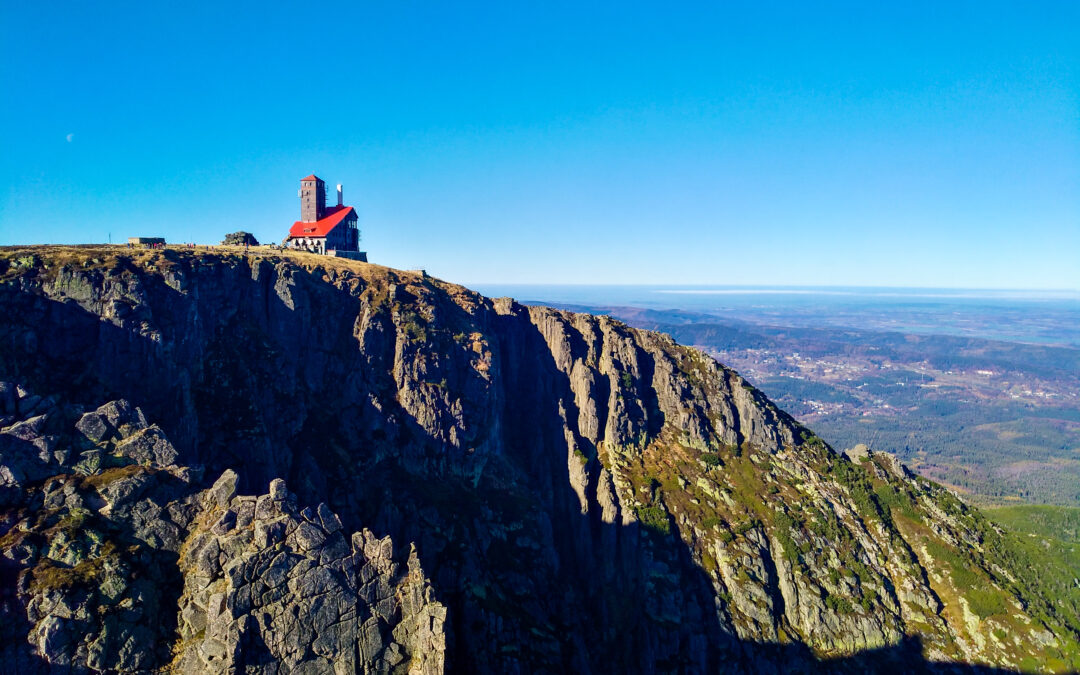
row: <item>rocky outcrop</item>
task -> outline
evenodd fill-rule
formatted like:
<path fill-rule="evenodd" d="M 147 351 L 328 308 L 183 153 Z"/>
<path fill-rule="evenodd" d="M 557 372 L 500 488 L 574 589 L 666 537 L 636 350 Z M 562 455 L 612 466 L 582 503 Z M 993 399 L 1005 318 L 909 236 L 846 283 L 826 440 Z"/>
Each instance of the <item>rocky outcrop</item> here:
<path fill-rule="evenodd" d="M 258 246 L 259 244 L 258 240 L 251 233 L 243 231 L 239 231 L 233 233 L 227 234 L 221 245 L 246 246 Z"/>
<path fill-rule="evenodd" d="M 2 252 L 0 266 L 0 381 L 0 455 L 3 573 L 15 592 L 4 597 L 6 655 L 30 672 L 44 664 L 96 669 L 175 668 L 185 672 L 295 671 L 624 672 L 815 669 L 931 668 L 935 662 L 966 661 L 1015 666 L 1035 654 L 1064 664 L 1075 642 L 1068 622 L 1008 554 L 1006 542 L 979 514 L 879 452 L 839 456 L 728 368 L 659 334 L 636 330 L 613 320 L 486 298 L 440 280 L 355 262 L 298 254 L 88 248 Z"/>
<path fill-rule="evenodd" d="M 257 497 L 233 497 L 237 476 L 229 471 L 202 497 L 205 508 L 185 545 L 179 567 L 188 570 L 181 599 L 177 671 L 190 673 L 275 672 L 389 672 L 393 670 L 419 674 L 443 672 L 446 609 L 435 601 L 413 550 L 403 565 L 395 561 L 391 538 L 377 539 L 368 529 L 347 538 L 338 517 L 324 505 L 300 509 L 282 481 L 273 481 L 268 494 Z"/>
<path fill-rule="evenodd" d="M 25 672 L 36 672 L 45 666 L 80 672 L 111 670 L 136 671 L 154 667 L 167 659 L 174 632 L 175 595 L 179 574 L 174 561 L 193 508 L 185 498 L 194 488 L 192 470 L 175 466 L 176 451 L 157 426 L 149 425 L 139 409 L 120 399 L 87 411 L 81 406 L 57 404 L 55 398 L 38 398 L 21 386 L 0 382 L 0 389 L 18 391 L 15 405 L 5 405 L 6 424 L 0 431 L 0 466 L 6 507 L 0 572 L 10 593 L 4 594 L 1 661 Z"/>
<path fill-rule="evenodd" d="M 207 490 L 197 491 L 190 470 L 171 463 L 177 453 L 158 426 L 148 424 L 142 410 L 121 399 L 91 410 L 40 402 L 24 388 L 3 381 L 0 390 L 17 392 L 5 409 L 10 423 L 1 433 L 0 473 L 19 510 L 6 512 L 2 570 L 16 593 L 4 598 L 5 629 L 0 661 L 31 673 L 45 667 L 84 672 L 114 670 L 133 672 L 169 667 L 176 672 L 311 671 L 442 673 L 446 609 L 435 601 L 414 550 L 400 563 L 390 537 L 376 538 L 368 529 L 347 538 L 339 519 L 325 504 L 301 509 L 280 479 L 271 483 L 269 493 L 260 497 L 235 496 L 237 475 L 229 470 Z"/>

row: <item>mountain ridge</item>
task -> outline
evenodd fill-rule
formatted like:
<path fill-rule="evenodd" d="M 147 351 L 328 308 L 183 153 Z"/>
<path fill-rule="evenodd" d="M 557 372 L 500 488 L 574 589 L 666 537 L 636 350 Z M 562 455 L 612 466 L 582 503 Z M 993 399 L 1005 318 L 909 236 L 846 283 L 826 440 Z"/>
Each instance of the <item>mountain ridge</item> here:
<path fill-rule="evenodd" d="M 1052 605 L 1009 559 L 1004 535 L 947 491 L 910 475 L 889 456 L 841 457 L 727 368 L 664 335 L 633 329 L 615 320 L 491 299 L 424 275 L 299 253 L 34 247 L 0 251 L 0 311 L 4 311 L 0 379 L 10 383 L 2 434 L 23 444 L 2 450 L 7 468 L 5 532 L 37 536 L 82 509 L 106 531 L 123 520 L 128 544 L 167 560 L 161 587 L 186 588 L 176 599 L 176 628 L 160 630 L 171 651 L 146 657 L 149 667 L 269 669 L 274 662 L 317 669 L 339 649 L 360 654 L 354 668 L 518 672 L 713 672 L 728 664 L 740 669 L 922 667 L 968 662 L 1063 671 L 1075 667 L 1077 617 Z M 25 662 L 90 666 L 90 644 L 115 668 L 125 658 L 93 623 L 58 633 L 52 615 L 28 610 L 84 591 L 96 573 L 55 586 L 31 583 L 74 554 L 80 564 L 110 556 L 91 546 L 77 553 L 6 542 L 4 565 L 23 590 L 4 609 L 28 617 L 32 635 L 66 634 L 65 640 L 38 640 Z M 351 628 L 326 635 L 298 619 L 319 650 L 288 643 L 302 603 L 264 593 L 253 603 L 253 587 L 308 589 L 314 574 L 334 577 L 333 605 Z M 173 474 L 175 499 L 147 496 L 142 521 L 113 515 L 102 474 L 121 485 Z M 136 420 L 95 439 L 78 426 L 88 413 L 105 420 L 113 408 L 137 411 Z M 207 638 L 213 617 L 245 618 L 238 633 Z M 30 508 L 69 486 L 84 505 Z M 162 522 L 172 523 L 169 536 L 149 532 Z"/>

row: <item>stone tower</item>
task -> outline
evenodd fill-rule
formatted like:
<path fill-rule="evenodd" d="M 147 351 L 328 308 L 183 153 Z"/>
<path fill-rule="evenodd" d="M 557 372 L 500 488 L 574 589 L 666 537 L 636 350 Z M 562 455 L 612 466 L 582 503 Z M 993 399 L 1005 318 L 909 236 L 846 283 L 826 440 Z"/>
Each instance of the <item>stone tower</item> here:
<path fill-rule="evenodd" d="M 314 222 L 323 218 L 326 211 L 326 191 L 324 181 L 313 174 L 302 179 L 300 192 L 301 204 L 301 222 Z"/>

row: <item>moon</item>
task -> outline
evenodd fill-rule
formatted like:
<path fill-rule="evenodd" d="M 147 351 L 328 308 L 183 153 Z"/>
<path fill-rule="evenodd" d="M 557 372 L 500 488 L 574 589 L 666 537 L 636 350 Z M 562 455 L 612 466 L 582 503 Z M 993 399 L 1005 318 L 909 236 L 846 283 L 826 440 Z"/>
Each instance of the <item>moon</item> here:
<path fill-rule="evenodd" d="M 69 143 L 73 142 L 74 134 L 69 132 L 66 136 L 66 141 Z"/>

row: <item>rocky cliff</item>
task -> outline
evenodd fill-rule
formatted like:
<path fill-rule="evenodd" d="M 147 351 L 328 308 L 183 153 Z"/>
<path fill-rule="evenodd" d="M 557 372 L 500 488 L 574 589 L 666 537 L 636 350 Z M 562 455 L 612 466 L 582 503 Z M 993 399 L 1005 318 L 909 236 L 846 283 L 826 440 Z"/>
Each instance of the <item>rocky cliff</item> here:
<path fill-rule="evenodd" d="M 35 247 L 0 251 L 0 525 L 3 585 L 0 659 L 26 673 L 49 669 L 204 672 L 673 672 L 946 669 L 963 662 L 1055 672 L 1077 668 L 1079 618 L 1060 611 L 1010 548 L 1007 536 L 953 496 L 880 453 L 837 454 L 730 370 L 663 335 L 635 330 L 613 320 L 493 300 L 436 279 L 361 263 L 300 254 Z"/>

